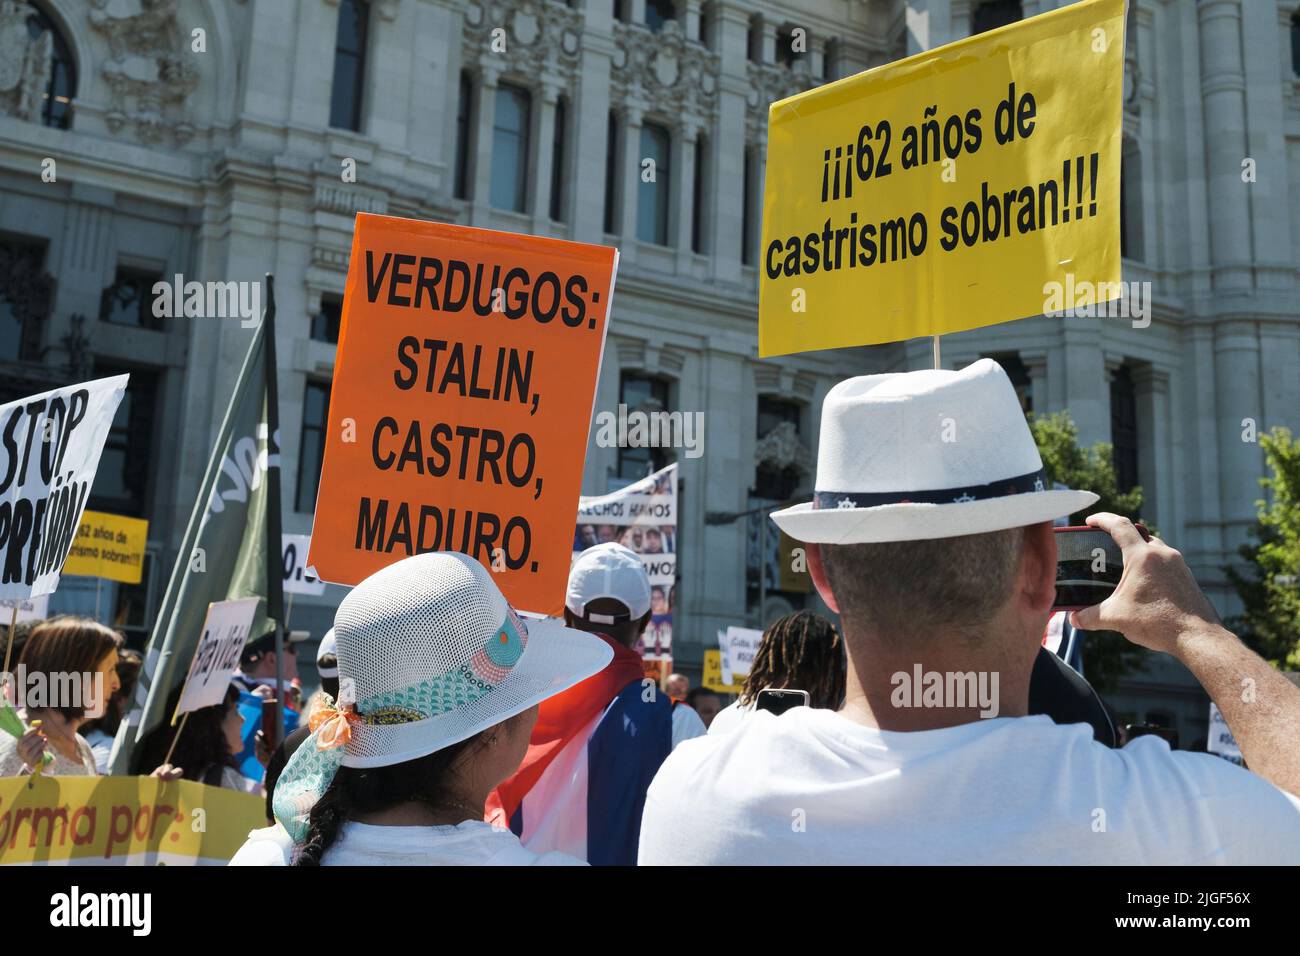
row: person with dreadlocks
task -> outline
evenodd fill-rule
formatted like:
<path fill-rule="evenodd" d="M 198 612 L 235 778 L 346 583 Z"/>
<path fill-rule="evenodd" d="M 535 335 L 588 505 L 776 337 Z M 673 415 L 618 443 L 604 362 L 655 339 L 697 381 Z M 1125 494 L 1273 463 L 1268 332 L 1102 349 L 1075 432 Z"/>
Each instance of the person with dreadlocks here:
<path fill-rule="evenodd" d="M 782 617 L 769 626 L 763 635 L 742 692 L 738 699 L 715 716 L 709 727 L 709 734 L 724 733 L 735 729 L 753 709 L 760 691 L 766 689 L 799 689 L 809 692 L 809 707 L 836 710 L 844 698 L 846 668 L 843 640 L 831 622 L 819 615 L 806 611 L 800 611 Z"/>

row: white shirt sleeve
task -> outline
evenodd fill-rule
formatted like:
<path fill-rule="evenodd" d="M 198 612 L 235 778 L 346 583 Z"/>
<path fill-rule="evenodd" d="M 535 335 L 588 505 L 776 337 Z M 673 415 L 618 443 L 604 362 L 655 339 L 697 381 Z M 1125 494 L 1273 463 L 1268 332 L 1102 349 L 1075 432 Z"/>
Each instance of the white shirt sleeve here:
<path fill-rule="evenodd" d="M 251 831 L 248 839 L 229 862 L 227 866 L 289 866 L 294 844 L 284 828 L 278 824 L 272 827 Z"/>
<path fill-rule="evenodd" d="M 685 703 L 680 703 L 673 707 L 672 718 L 672 746 L 674 750 L 686 740 L 705 735 L 708 731 L 703 722 L 695 710 Z"/>

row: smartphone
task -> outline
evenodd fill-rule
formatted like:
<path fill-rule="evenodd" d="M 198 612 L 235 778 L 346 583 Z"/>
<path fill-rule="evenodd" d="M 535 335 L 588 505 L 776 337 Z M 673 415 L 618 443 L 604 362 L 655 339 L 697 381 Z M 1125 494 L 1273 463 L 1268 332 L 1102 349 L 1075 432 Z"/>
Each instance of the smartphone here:
<path fill-rule="evenodd" d="M 1054 528 L 1057 535 L 1058 561 L 1056 571 L 1056 592 L 1052 611 L 1078 610 L 1101 603 L 1116 590 L 1123 572 L 1123 552 L 1107 531 L 1087 526 Z M 1150 539 L 1149 533 L 1143 525 L 1135 524 L 1145 541 Z"/>
<path fill-rule="evenodd" d="M 763 710 L 779 715 L 795 707 L 809 705 L 810 694 L 806 691 L 794 689 L 764 689 L 758 693 L 755 705 L 755 710 Z"/>
<path fill-rule="evenodd" d="M 267 749 L 272 751 L 278 746 L 280 728 L 277 721 L 276 706 L 276 698 L 263 699 L 261 706 L 262 710 L 261 728 Z"/>

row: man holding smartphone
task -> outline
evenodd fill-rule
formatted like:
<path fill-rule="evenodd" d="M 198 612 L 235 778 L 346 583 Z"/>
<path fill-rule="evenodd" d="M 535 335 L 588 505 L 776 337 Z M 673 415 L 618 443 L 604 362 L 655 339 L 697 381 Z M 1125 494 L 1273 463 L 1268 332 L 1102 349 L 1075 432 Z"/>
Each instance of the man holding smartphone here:
<path fill-rule="evenodd" d="M 1137 864 L 1295 863 L 1300 850 L 1300 691 L 1224 629 L 1178 553 L 1156 537 L 1147 542 L 1127 518 L 1097 513 L 1087 523 L 1108 533 L 1123 552 L 1123 569 L 1117 589 L 1099 605 L 1072 612 L 1077 628 L 1117 630 L 1144 647 L 1173 654 L 1191 669 L 1224 713 L 1254 774 L 1208 754 L 1173 751 L 1157 736 L 1143 736 L 1118 751 L 1097 742 L 1085 724 L 1060 725 L 1028 711 L 1029 676 L 1056 598 L 1057 542 L 1052 520 L 1083 511 L 1098 500 L 1091 492 L 1051 488 L 1011 384 L 996 362 L 982 360 L 959 372 L 940 370 L 858 377 L 838 384 L 824 400 L 815 501 L 773 514 L 780 528 L 806 545 L 810 572 L 821 595 L 840 615 L 848 659 L 846 699 L 839 712 L 797 707 L 778 717 L 759 712 L 734 732 L 687 742 L 665 761 L 647 796 L 639 854 L 641 864 Z"/>

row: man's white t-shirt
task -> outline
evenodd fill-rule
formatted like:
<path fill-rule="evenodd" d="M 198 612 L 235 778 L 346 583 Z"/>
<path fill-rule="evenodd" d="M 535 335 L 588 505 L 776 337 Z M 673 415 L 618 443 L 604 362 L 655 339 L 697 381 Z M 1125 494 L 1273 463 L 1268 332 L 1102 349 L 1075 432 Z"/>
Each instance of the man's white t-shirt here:
<path fill-rule="evenodd" d="M 708 728 L 708 733 L 713 734 L 727 733 L 737 728 L 741 723 L 752 711 L 754 707 L 743 705 L 739 699 L 719 711 Z"/>
<path fill-rule="evenodd" d="M 1300 801 L 1259 777 L 1213 755 L 1173 751 L 1157 736 L 1142 736 L 1120 751 L 1095 743 L 1088 725 L 1056 725 L 1046 716 L 991 719 L 933 731 L 899 733 L 862 726 L 828 710 L 797 707 L 778 717 L 762 710 L 751 713 L 734 730 L 686 742 L 666 760 L 649 789 L 640 833 L 640 865 L 883 864 L 1300 864 Z"/>

